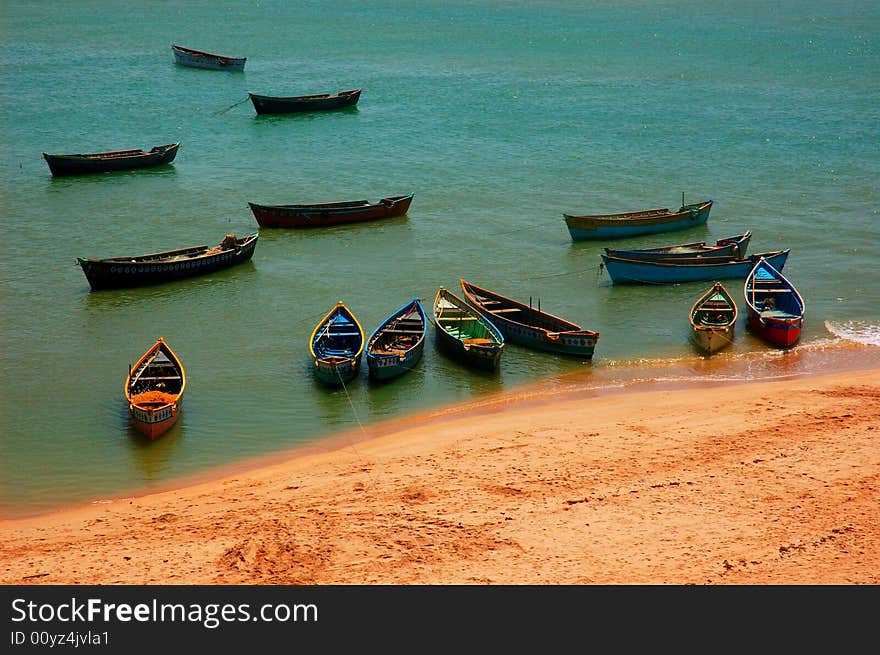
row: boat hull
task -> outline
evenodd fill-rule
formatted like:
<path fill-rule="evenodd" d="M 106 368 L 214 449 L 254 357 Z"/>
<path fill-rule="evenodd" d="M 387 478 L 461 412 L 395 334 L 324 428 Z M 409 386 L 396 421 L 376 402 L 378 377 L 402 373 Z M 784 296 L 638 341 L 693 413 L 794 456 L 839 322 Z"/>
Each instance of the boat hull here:
<path fill-rule="evenodd" d="M 498 328 L 505 340 L 528 348 L 542 351 L 591 359 L 599 336 L 598 332 L 583 329 L 579 326 L 556 316 L 482 288 L 460 279 L 460 285 L 466 299 L 476 310 Z M 521 320 L 511 320 L 506 312 L 512 312 Z M 489 308 L 489 303 L 495 311 Z"/>
<path fill-rule="evenodd" d="M 469 366 L 488 371 L 494 371 L 498 369 L 502 352 L 501 348 L 474 346 L 469 346 L 454 337 L 440 327 L 435 327 L 436 343 L 441 352 Z"/>
<path fill-rule="evenodd" d="M 248 93 L 257 114 L 261 115 L 270 114 L 285 114 L 333 110 L 356 106 L 362 90 L 357 89 L 336 94 L 322 94 L 306 96 L 294 96 L 290 97 L 268 96 Z"/>
<path fill-rule="evenodd" d="M 239 72 L 244 70 L 246 61 L 246 57 L 231 57 L 181 48 L 178 46 L 172 46 L 172 50 L 177 64 L 188 67 L 215 70 L 222 70 Z"/>
<path fill-rule="evenodd" d="M 409 209 L 413 198 L 413 193 L 406 196 L 395 196 L 383 199 L 376 203 L 365 203 L 361 204 L 347 203 L 319 205 L 263 205 L 252 203 L 248 204 L 260 228 L 312 228 L 392 218 L 405 215 Z"/>
<path fill-rule="evenodd" d="M 751 236 L 751 231 L 739 236 L 718 240 L 715 245 L 708 245 L 704 242 L 685 244 L 663 248 L 626 250 L 622 249 L 604 248 L 605 253 L 612 256 L 629 259 L 656 261 L 657 260 L 671 260 L 696 257 L 715 257 L 722 256 L 745 259 Z"/>
<path fill-rule="evenodd" d="M 177 421 L 181 411 L 180 403 L 176 403 L 167 407 L 153 410 L 149 410 L 130 405 L 129 409 L 130 417 L 135 428 L 140 432 L 151 440 L 155 440 L 172 428 Z"/>
<path fill-rule="evenodd" d="M 236 250 L 228 250 L 217 253 L 191 257 L 181 256 L 176 259 L 161 260 L 162 253 L 150 256 L 137 256 L 126 262 L 118 258 L 106 260 L 78 258 L 77 261 L 84 273 L 92 291 L 135 287 L 161 284 L 212 273 L 241 264 L 251 259 L 254 253 L 258 238 L 258 233 L 244 238 L 241 247 Z M 184 251 L 168 251 L 184 253 Z"/>
<path fill-rule="evenodd" d="M 647 212 L 642 217 L 635 214 L 627 215 L 583 216 L 564 214 L 565 221 L 573 241 L 622 238 L 643 235 L 682 230 L 706 224 L 708 220 L 713 201 L 709 201 L 695 205 L 685 205 L 676 212 L 652 213 Z"/>
<path fill-rule="evenodd" d="M 314 329 L 310 337 L 309 346 L 313 364 L 313 371 L 317 380 L 329 386 L 341 386 L 355 378 L 359 373 L 365 340 L 363 328 L 357 318 L 343 302 L 339 301 L 321 320 Z"/>
<path fill-rule="evenodd" d="M 745 278 L 754 266 L 759 254 L 744 260 L 735 260 L 725 263 L 693 263 L 685 265 L 681 263 L 626 260 L 611 258 L 602 254 L 602 265 L 611 278 L 614 284 L 635 284 L 676 283 L 725 279 Z M 780 271 L 784 266 L 790 250 L 783 250 L 766 257 Z"/>
<path fill-rule="evenodd" d="M 773 319 L 765 317 L 751 309 L 747 309 L 747 326 L 755 335 L 772 344 L 782 347 L 792 347 L 799 341 L 802 329 L 803 317 L 788 319 Z"/>
<path fill-rule="evenodd" d="M 414 368 L 422 358 L 426 334 L 427 317 L 419 298 L 415 296 L 411 301 L 399 308 L 382 322 L 370 336 L 366 349 L 366 356 L 369 379 L 377 381 L 386 381 L 400 376 Z"/>
<path fill-rule="evenodd" d="M 86 154 L 43 154 L 52 175 L 56 177 L 63 176 L 112 172 L 154 167 L 170 163 L 174 160 L 179 149 L 180 143 L 163 146 L 158 146 L 149 151 L 136 150 Z"/>
<path fill-rule="evenodd" d="M 754 334 L 773 345 L 785 348 L 793 346 L 799 341 L 804 319 L 805 305 L 802 296 L 790 281 L 781 273 L 782 269 L 763 257 L 755 265 L 744 282 L 743 293 L 747 309 L 747 326 Z"/>
<path fill-rule="evenodd" d="M 692 332 L 692 337 L 695 344 L 699 349 L 708 355 L 718 352 L 732 343 L 734 336 L 734 326 L 729 327 L 706 329 L 699 329 L 695 328 Z"/>
<path fill-rule="evenodd" d="M 340 386 L 356 378 L 360 369 L 361 356 L 336 362 L 330 362 L 322 360 L 316 360 L 314 366 L 314 375 L 321 382 L 329 386 Z"/>

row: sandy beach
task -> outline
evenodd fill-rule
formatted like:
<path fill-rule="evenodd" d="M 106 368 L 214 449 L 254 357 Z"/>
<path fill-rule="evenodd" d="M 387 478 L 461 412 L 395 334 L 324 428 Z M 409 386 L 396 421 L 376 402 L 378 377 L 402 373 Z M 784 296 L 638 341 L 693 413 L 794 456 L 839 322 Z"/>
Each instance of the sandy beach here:
<path fill-rule="evenodd" d="M 880 369 L 771 381 L 659 390 L 646 389 L 588 397 L 573 394 L 508 396 L 386 425 L 368 440 L 343 435 L 324 451 L 292 454 L 182 488 L 0 522 L 0 582 L 7 584 L 589 584 L 880 584 Z"/>

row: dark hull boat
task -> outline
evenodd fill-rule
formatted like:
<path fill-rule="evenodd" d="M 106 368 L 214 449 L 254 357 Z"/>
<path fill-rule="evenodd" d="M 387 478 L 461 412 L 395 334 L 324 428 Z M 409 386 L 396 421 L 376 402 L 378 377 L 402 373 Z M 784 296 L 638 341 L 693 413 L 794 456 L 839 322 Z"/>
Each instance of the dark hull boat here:
<path fill-rule="evenodd" d="M 365 341 L 363 328 L 358 320 L 343 302 L 339 301 L 335 307 L 324 316 L 313 331 L 310 340 L 310 351 L 314 364 L 314 372 L 317 379 L 330 386 L 340 386 L 354 378 L 359 371 Z"/>
<path fill-rule="evenodd" d="M 747 276 L 744 285 L 744 294 L 747 310 L 747 325 L 752 332 L 769 343 L 783 347 L 793 346 L 799 340 L 804 320 L 805 306 L 803 299 L 792 283 L 768 260 L 761 258 Z"/>
<path fill-rule="evenodd" d="M 691 309 L 689 318 L 694 341 L 701 350 L 710 355 L 728 345 L 732 342 L 738 313 L 736 304 L 731 296 L 721 283 L 717 282 L 696 301 Z"/>
<path fill-rule="evenodd" d="M 671 211 L 667 208 L 653 209 L 614 214 L 588 215 L 563 214 L 567 226 L 573 241 L 605 239 L 618 238 L 680 230 L 702 225 L 707 222 L 713 201 L 709 200 L 692 204 L 684 204 L 676 211 Z"/>
<path fill-rule="evenodd" d="M 424 309 L 418 297 L 413 299 L 386 318 L 371 335 L 367 343 L 366 356 L 370 378 L 376 380 L 386 380 L 397 377 L 411 370 L 421 359 L 425 343 L 427 320 Z"/>
<path fill-rule="evenodd" d="M 669 260 L 636 260 L 600 255 L 602 259 L 600 266 L 607 271 L 614 284 L 649 284 L 678 283 L 736 278 L 744 279 L 762 256 L 779 269 L 783 268 L 790 251 L 786 250 L 767 252 L 755 254 L 743 259 L 732 257 L 698 257 Z"/>
<path fill-rule="evenodd" d="M 300 96 L 270 96 L 251 93 L 248 94 L 257 113 L 261 115 L 266 114 L 282 114 L 332 110 L 355 106 L 361 94 L 361 89 L 354 89 L 331 94 L 316 94 Z"/>
<path fill-rule="evenodd" d="M 460 284 L 466 300 L 486 317 L 501 331 L 506 341 L 520 344 L 528 348 L 591 359 L 599 336 L 598 332 L 584 329 L 575 324 L 543 311 L 538 307 L 527 305 L 482 288 L 461 279 Z"/>
<path fill-rule="evenodd" d="M 672 260 L 684 258 L 703 257 L 709 256 L 714 257 L 723 256 L 739 258 L 745 258 L 752 232 L 747 231 L 739 235 L 717 240 L 714 245 L 707 244 L 705 241 L 653 248 L 625 250 L 627 249 L 603 248 L 607 255 L 629 259 L 644 260 Z"/>
<path fill-rule="evenodd" d="M 468 365 L 491 371 L 497 370 L 503 352 L 504 342 L 503 334 L 493 323 L 464 301 L 445 288 L 440 287 L 434 299 L 432 318 L 435 328 L 437 346 L 447 354 L 462 361 Z"/>
<path fill-rule="evenodd" d="M 157 146 L 148 151 L 137 149 L 84 154 L 54 154 L 42 153 L 53 176 L 61 176 L 110 172 L 159 166 L 172 162 L 175 158 L 180 146 L 178 142 L 172 144 Z"/>
<path fill-rule="evenodd" d="M 184 66 L 198 68 L 216 70 L 239 71 L 243 71 L 246 61 L 246 57 L 231 57 L 187 48 L 177 45 L 171 45 L 176 63 Z"/>
<path fill-rule="evenodd" d="M 133 287 L 164 283 L 210 273 L 240 264 L 252 258 L 260 234 L 256 233 L 240 237 L 228 233 L 220 244 L 210 248 L 205 245 L 135 256 L 100 259 L 76 258 L 93 290 Z"/>
<path fill-rule="evenodd" d="M 181 404 L 186 385 L 186 373 L 181 361 L 163 338 L 161 336 L 130 369 L 125 382 L 124 393 L 129 409 L 129 414 L 135 428 L 152 440 L 157 438 L 169 430 L 177 420 L 182 410 Z"/>
<path fill-rule="evenodd" d="M 407 213 L 413 198 L 413 194 L 383 198 L 374 204 L 365 200 L 332 202 L 311 204 L 263 205 L 252 203 L 248 204 L 260 228 L 308 228 L 351 223 L 398 217 Z"/>

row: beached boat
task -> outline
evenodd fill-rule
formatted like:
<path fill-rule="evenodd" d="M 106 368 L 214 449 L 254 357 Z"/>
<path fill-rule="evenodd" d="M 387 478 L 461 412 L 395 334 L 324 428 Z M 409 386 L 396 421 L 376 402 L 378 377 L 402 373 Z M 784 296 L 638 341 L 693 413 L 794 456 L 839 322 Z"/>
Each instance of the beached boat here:
<path fill-rule="evenodd" d="M 327 93 L 298 96 L 271 96 L 248 93 L 257 114 L 278 114 L 333 110 L 343 108 L 355 106 L 361 94 L 361 89 L 353 89 L 331 94 Z"/>
<path fill-rule="evenodd" d="M 171 47 L 175 58 L 175 62 L 184 66 L 214 70 L 243 71 L 246 63 L 246 57 L 232 57 L 196 50 L 177 45 L 172 45 Z"/>
<path fill-rule="evenodd" d="M 179 142 L 172 144 L 157 146 L 148 151 L 137 149 L 81 154 L 53 154 L 43 153 L 43 157 L 46 161 L 53 176 L 62 176 L 110 172 L 159 166 L 172 162 L 175 158 L 180 146 Z"/>
<path fill-rule="evenodd" d="M 604 248 L 605 253 L 609 255 L 629 259 L 652 260 L 656 259 L 671 260 L 682 258 L 714 256 L 712 257 L 723 256 L 745 258 L 752 232 L 747 231 L 742 234 L 717 240 L 714 245 L 708 244 L 704 241 L 661 247 L 640 249 L 627 249 Z"/>
<path fill-rule="evenodd" d="M 364 200 L 330 202 L 310 204 L 264 205 L 249 202 L 248 204 L 258 224 L 263 228 L 310 228 L 398 217 L 407 213 L 413 198 L 413 194 L 385 197 L 374 203 Z"/>
<path fill-rule="evenodd" d="M 803 298 L 795 287 L 781 272 L 780 267 L 773 264 L 770 259 L 760 258 L 746 278 L 744 284 L 744 294 L 747 310 L 747 325 L 751 331 L 766 341 L 778 346 L 787 347 L 792 346 L 799 340 L 804 320 L 805 306 Z"/>
<path fill-rule="evenodd" d="M 387 317 L 373 332 L 367 341 L 366 356 L 370 379 L 381 380 L 391 379 L 411 370 L 420 361 L 423 352 L 427 328 L 427 319 L 425 311 L 417 296 Z"/>
<path fill-rule="evenodd" d="M 502 333 L 506 342 L 511 342 L 535 349 L 591 359 L 600 333 L 587 329 L 541 310 L 539 302 L 537 307 L 532 306 L 531 299 L 528 305 L 482 288 L 461 279 L 460 283 L 465 299 L 493 323 Z"/>
<path fill-rule="evenodd" d="M 435 296 L 431 321 L 435 324 L 436 343 L 441 350 L 471 366 L 494 371 L 498 367 L 504 347 L 504 338 L 498 327 L 463 300 L 444 287 L 440 287 Z"/>
<path fill-rule="evenodd" d="M 731 295 L 720 282 L 715 282 L 713 286 L 698 299 L 692 306 L 689 317 L 693 339 L 699 348 L 710 355 L 730 344 L 733 340 L 735 326 L 738 314 L 737 306 Z"/>
<path fill-rule="evenodd" d="M 665 208 L 661 208 L 614 214 L 582 215 L 563 214 L 567 226 L 573 241 L 592 240 L 611 238 L 618 238 L 680 230 L 702 225 L 707 222 L 713 203 L 712 199 L 698 203 L 684 204 L 676 211 Z"/>
<path fill-rule="evenodd" d="M 135 427 L 151 440 L 157 438 L 169 430 L 177 420 L 182 410 L 181 404 L 186 385 L 186 375 L 185 370 L 179 358 L 163 338 L 159 338 L 130 369 L 125 382 L 124 393 L 129 409 L 129 414 Z"/>
<path fill-rule="evenodd" d="M 347 306 L 340 300 L 333 309 L 324 316 L 312 332 L 310 339 L 310 350 L 314 365 L 314 372 L 318 380 L 326 384 L 334 386 L 342 385 L 354 378 L 359 372 L 365 342 L 364 331 L 359 321 Z"/>
<path fill-rule="evenodd" d="M 93 290 L 133 287 L 165 283 L 210 273 L 240 264 L 252 258 L 260 234 L 255 233 L 241 237 L 229 232 L 218 245 L 211 247 L 203 245 L 148 254 L 100 259 L 90 258 L 76 258 Z"/>
<path fill-rule="evenodd" d="M 614 284 L 636 284 L 641 283 L 652 284 L 677 283 L 737 278 L 744 279 L 762 256 L 781 271 L 791 250 L 783 250 L 753 254 L 743 259 L 731 257 L 701 257 L 648 261 L 620 258 L 601 254 L 600 270 L 606 270 Z"/>

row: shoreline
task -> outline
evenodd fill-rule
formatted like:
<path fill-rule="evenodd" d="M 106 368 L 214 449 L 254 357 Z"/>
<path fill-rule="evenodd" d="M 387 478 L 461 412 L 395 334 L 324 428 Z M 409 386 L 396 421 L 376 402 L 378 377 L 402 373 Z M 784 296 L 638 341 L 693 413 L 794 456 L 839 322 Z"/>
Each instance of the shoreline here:
<path fill-rule="evenodd" d="M 680 389 L 640 383 L 636 388 L 579 391 L 556 380 L 420 414 L 345 433 L 319 444 L 258 458 L 186 486 L 26 517 L 0 520 L 0 581 L 6 584 L 610 584 L 622 583 L 723 584 L 875 584 L 880 582 L 880 524 L 876 502 L 880 480 L 880 367 L 766 380 L 684 384 Z"/>
<path fill-rule="evenodd" d="M 796 350 L 768 349 L 729 359 L 717 356 L 688 358 L 677 361 L 651 360 L 594 368 L 585 380 L 579 372 L 548 378 L 495 393 L 432 407 L 341 431 L 282 449 L 240 459 L 173 478 L 150 486 L 133 488 L 89 500 L 76 500 L 36 509 L 23 508 L 0 511 L 0 523 L 75 511 L 84 507 L 105 505 L 177 490 L 216 481 L 301 457 L 332 452 L 392 433 L 411 425 L 426 427 L 462 416 L 474 417 L 502 411 L 511 404 L 521 406 L 540 405 L 567 397 L 599 397 L 653 390 L 675 390 L 695 387 L 735 385 L 824 375 L 829 368 L 836 373 L 880 369 L 880 347 L 843 340 L 832 348 L 803 346 Z M 753 367 L 757 363 L 765 369 L 756 374 Z M 760 377 L 738 377 L 744 371 Z M 765 359 L 768 353 L 775 355 L 775 359 Z"/>

